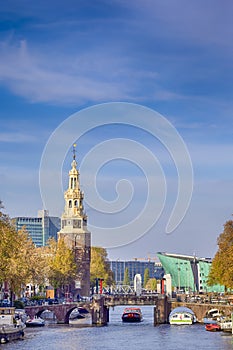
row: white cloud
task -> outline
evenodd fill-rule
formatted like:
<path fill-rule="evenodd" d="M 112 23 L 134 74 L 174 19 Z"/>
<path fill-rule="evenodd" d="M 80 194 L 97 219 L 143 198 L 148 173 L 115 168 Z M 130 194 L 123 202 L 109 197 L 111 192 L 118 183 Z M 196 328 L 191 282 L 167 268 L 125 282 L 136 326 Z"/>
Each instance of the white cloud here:
<path fill-rule="evenodd" d="M 128 68 L 128 60 L 107 51 L 99 53 L 94 50 L 87 53 L 79 53 L 77 49 L 73 55 L 68 54 L 48 53 L 34 49 L 28 47 L 27 43 L 24 39 L 18 46 L 8 42 L 2 43 L 0 47 L 0 81 L 15 93 L 28 99 L 34 102 L 71 103 L 77 103 L 91 101 L 119 100 L 132 98 L 133 92 L 129 76 L 134 77 Z M 152 79 L 157 75 L 147 72 L 146 75 Z M 134 75 L 143 76 L 144 72 L 138 72 Z"/>

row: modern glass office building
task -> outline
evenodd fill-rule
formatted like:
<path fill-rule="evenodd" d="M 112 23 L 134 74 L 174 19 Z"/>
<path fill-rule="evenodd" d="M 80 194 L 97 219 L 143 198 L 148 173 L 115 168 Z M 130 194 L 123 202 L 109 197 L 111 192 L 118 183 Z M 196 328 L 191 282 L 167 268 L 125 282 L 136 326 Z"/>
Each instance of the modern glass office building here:
<path fill-rule="evenodd" d="M 172 283 L 172 287 L 174 291 L 195 292 L 224 292 L 224 287 L 219 285 L 209 286 L 207 285 L 208 276 L 211 266 L 212 261 L 208 258 L 199 258 L 195 256 L 191 256 L 175 254 L 163 253 L 157 253 L 157 257 L 158 257 L 164 269 L 166 274 L 170 274 Z"/>
<path fill-rule="evenodd" d="M 54 237 L 57 241 L 57 233 L 60 229 L 60 218 L 56 217 L 50 217 L 48 211 L 43 210 L 38 211 L 38 217 L 16 217 L 12 219 L 12 222 L 15 227 L 17 231 L 25 227 L 28 233 L 31 237 L 34 243 L 38 247 L 45 246 L 48 239 Z"/>
<path fill-rule="evenodd" d="M 134 278 L 136 274 L 140 274 L 142 278 L 142 284 L 144 281 L 144 273 L 146 268 L 148 268 L 149 272 L 149 277 L 152 278 L 157 278 L 163 276 L 164 272 L 163 268 L 162 268 L 161 264 L 156 263 L 153 261 L 142 261 L 138 260 L 134 259 L 136 260 L 122 261 L 118 260 L 114 261 L 109 261 L 110 267 L 110 268 L 113 272 L 114 276 L 114 279 L 117 285 L 122 285 L 124 280 L 124 276 L 126 268 L 128 268 L 129 274 L 130 284 L 133 285 Z"/>

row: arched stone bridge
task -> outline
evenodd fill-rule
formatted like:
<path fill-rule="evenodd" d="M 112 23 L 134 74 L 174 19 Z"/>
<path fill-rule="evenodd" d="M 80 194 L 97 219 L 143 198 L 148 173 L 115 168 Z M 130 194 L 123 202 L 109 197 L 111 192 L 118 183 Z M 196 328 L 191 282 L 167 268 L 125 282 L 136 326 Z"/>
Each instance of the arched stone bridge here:
<path fill-rule="evenodd" d="M 107 324 L 109 317 L 109 307 L 120 305 L 136 305 L 140 306 L 145 305 L 150 305 L 154 306 L 154 325 L 168 322 L 170 312 L 175 308 L 179 306 L 184 306 L 190 308 L 196 316 L 198 322 L 203 322 L 203 319 L 208 311 L 215 308 L 227 315 L 231 315 L 233 311 L 233 305 L 228 305 L 204 303 L 195 303 L 179 302 L 171 300 L 164 296 L 150 295 L 152 296 L 139 296 L 130 295 L 128 296 L 99 296 L 90 303 L 76 303 L 51 305 L 33 306 L 29 306 L 25 307 L 25 311 L 30 317 L 39 316 L 46 310 L 52 311 L 55 315 L 58 323 L 62 323 L 69 324 L 69 317 L 72 311 L 79 306 L 86 308 L 92 314 L 92 324 L 101 325 Z"/>
<path fill-rule="evenodd" d="M 168 297 L 162 297 L 164 298 L 159 297 L 157 301 L 156 307 L 154 309 L 154 325 L 166 323 L 169 321 L 169 315 L 171 311 L 177 307 L 181 307 L 181 306 L 189 308 L 193 311 L 196 317 L 197 321 L 198 322 L 202 323 L 204 318 L 209 310 L 213 309 L 217 309 L 225 315 L 230 316 L 233 311 L 233 305 L 214 304 L 210 303 L 200 303 L 180 302 L 166 298 Z"/>
<path fill-rule="evenodd" d="M 72 311 L 79 306 L 81 306 L 85 308 L 89 311 L 90 311 L 90 304 L 85 304 L 75 303 L 71 303 L 69 304 L 60 304 L 31 306 L 26 306 L 25 309 L 26 314 L 32 318 L 35 316 L 39 317 L 43 312 L 48 310 L 49 311 L 53 312 L 56 317 L 57 321 L 57 323 L 63 323 L 68 324 L 69 322 L 69 317 Z"/>
<path fill-rule="evenodd" d="M 173 302 L 175 301 L 171 302 L 171 310 L 175 308 L 180 306 L 184 306 L 190 308 L 194 313 L 196 317 L 198 322 L 202 322 L 207 312 L 212 309 L 217 309 L 225 315 L 228 316 L 230 316 L 233 311 L 233 305 L 214 304 L 208 303 L 193 303 L 177 302 Z"/>

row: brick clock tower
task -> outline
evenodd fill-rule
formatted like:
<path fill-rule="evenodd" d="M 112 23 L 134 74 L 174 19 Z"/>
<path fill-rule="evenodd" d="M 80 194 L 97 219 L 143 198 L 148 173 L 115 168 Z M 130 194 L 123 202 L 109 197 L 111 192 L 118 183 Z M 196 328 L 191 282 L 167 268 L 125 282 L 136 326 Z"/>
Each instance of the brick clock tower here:
<path fill-rule="evenodd" d="M 70 291 L 76 299 L 77 295 L 84 296 L 89 296 L 90 292 L 90 260 L 91 238 L 91 234 L 87 228 L 87 217 L 84 211 L 83 203 L 84 193 L 80 190 L 79 177 L 79 171 L 77 170 L 76 153 L 75 149 L 76 145 L 73 145 L 73 160 L 71 164 L 71 169 L 69 172 L 69 182 L 68 189 L 64 192 L 65 206 L 61 219 L 61 231 L 58 233 L 59 237 L 64 237 L 64 239 L 69 248 L 73 250 L 75 254 L 75 259 L 77 266 L 77 274 L 75 279 L 70 287 Z"/>

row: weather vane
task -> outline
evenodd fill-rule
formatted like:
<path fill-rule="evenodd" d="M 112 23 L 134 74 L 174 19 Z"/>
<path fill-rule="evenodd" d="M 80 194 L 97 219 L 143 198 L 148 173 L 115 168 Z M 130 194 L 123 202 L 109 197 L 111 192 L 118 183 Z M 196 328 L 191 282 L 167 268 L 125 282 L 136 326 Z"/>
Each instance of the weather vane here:
<path fill-rule="evenodd" d="M 77 146 L 74 142 L 73 147 L 73 160 L 75 160 L 76 156 L 76 146 Z"/>

